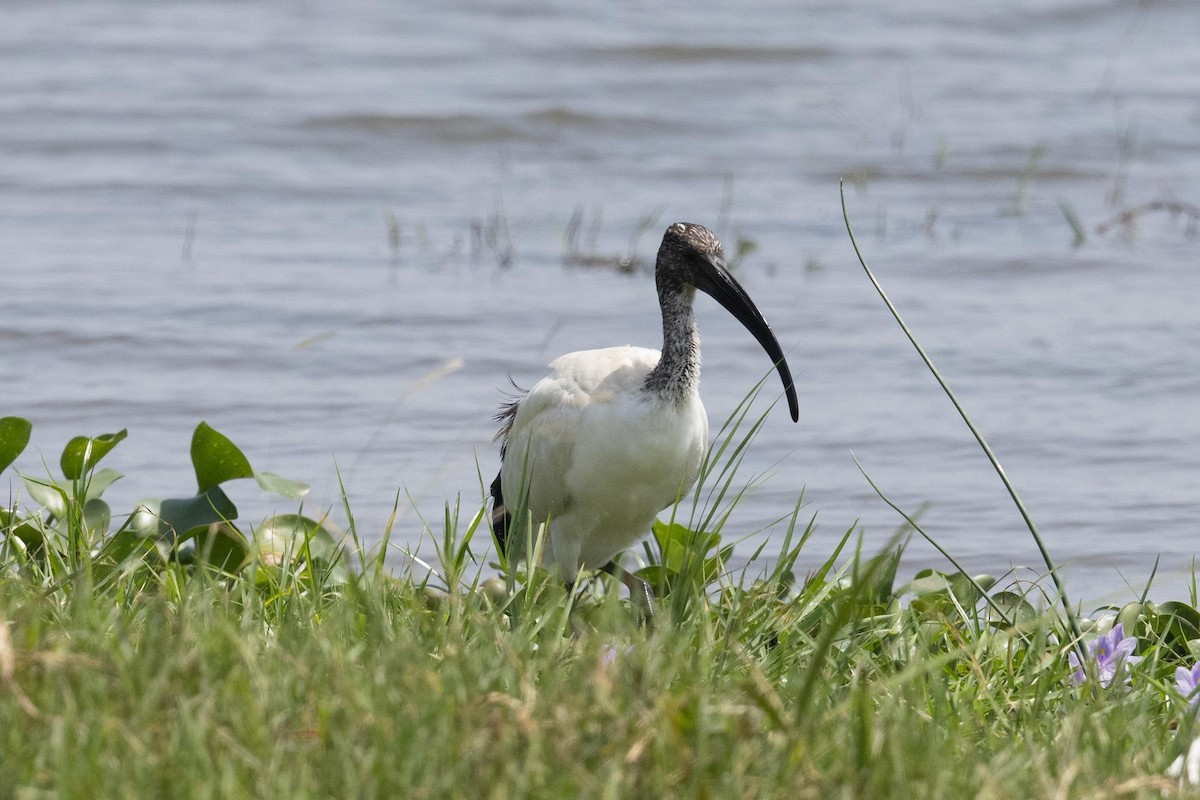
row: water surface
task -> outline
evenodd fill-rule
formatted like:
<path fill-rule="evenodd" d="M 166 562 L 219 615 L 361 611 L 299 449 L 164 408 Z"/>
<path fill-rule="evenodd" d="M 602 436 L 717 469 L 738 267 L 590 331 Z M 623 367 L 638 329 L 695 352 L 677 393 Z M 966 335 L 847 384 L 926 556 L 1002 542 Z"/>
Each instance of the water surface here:
<path fill-rule="evenodd" d="M 1197 247 L 1184 218 L 1155 211 L 1099 236 L 1094 229 L 1122 210 L 1157 200 L 1200 203 L 1200 8 L 1189 2 L 998 2 L 983 10 L 947 3 L 657 4 L 653 7 L 555 1 L 419 6 L 368 0 L 350 3 L 10 3 L 0 30 L 0 412 L 31 418 L 35 442 L 18 467 L 37 475 L 72 435 L 131 429 L 107 462 L 129 476 L 109 491 L 115 506 L 191 491 L 188 437 L 202 418 L 241 444 L 255 466 L 314 483 L 305 511 L 340 513 L 337 465 L 363 536 L 377 541 L 400 493 L 394 541 L 420 549 L 421 516 L 437 521 L 447 500 L 474 509 L 497 464 L 491 417 L 509 376 L 529 386 L 557 353 L 622 343 L 656 345 L 659 331 L 651 276 L 563 266 L 566 230 L 578 210 L 585 253 L 651 259 L 664 225 L 683 218 L 757 245 L 739 272 L 789 353 L 802 404 L 799 426 L 776 408 L 743 466 L 744 477 L 767 476 L 734 513 L 734 530 L 776 541 L 800 492 L 819 527 L 806 568 L 820 562 L 844 530 L 858 523 L 870 552 L 900 524 L 857 471 L 851 452 L 890 498 L 922 515 L 929 532 L 978 573 L 1040 565 L 1031 541 L 996 476 L 874 294 L 853 257 L 837 201 L 840 178 L 866 256 L 1005 464 L 1077 595 L 1096 600 L 1127 600 L 1161 557 L 1160 593 L 1182 598 L 1200 527 L 1200 325 Z M 754 341 L 711 301 L 701 300 L 706 405 L 720 421 L 769 366 Z M 246 486 L 232 490 L 248 521 L 296 506 Z M 905 569 L 945 565 L 925 543 L 913 543 Z M 1088 234 L 1078 247 L 1062 207 L 1075 213 Z"/>

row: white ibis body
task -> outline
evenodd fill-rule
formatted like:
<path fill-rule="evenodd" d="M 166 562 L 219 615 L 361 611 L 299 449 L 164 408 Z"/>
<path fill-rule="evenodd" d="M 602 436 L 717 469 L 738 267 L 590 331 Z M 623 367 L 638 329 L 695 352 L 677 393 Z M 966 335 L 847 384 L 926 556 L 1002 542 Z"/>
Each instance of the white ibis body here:
<path fill-rule="evenodd" d="M 553 566 L 570 585 L 582 569 L 611 569 L 613 558 L 649 531 L 658 512 L 676 502 L 695 485 L 708 444 L 708 419 L 699 395 L 700 351 L 692 304 L 697 288 L 713 297 L 749 329 L 774 363 L 783 382 L 793 422 L 798 419 L 798 406 L 791 374 L 780 346 L 758 309 L 727 269 L 721 245 L 713 233 L 699 224 L 675 223 L 666 230 L 656 261 L 656 281 L 663 323 L 663 350 L 627 346 L 574 352 L 553 360 L 550 374 L 499 412 L 502 467 L 492 486 L 493 524 L 500 547 L 507 550 L 512 513 L 521 514 L 517 531 L 524 532 L 524 521 L 548 525 L 545 542 L 547 566 Z"/>

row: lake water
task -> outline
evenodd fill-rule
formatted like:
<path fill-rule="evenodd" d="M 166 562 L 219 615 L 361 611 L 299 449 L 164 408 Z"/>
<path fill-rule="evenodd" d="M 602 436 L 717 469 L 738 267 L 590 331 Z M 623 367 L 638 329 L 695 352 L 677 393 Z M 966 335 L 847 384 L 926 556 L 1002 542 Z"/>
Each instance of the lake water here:
<path fill-rule="evenodd" d="M 789 354 L 802 404 L 798 426 L 777 407 L 744 462 L 743 479 L 769 474 L 734 513 L 729 532 L 752 534 L 741 553 L 778 534 L 800 491 L 819 526 L 803 567 L 815 566 L 856 521 L 873 553 L 901 523 L 856 470 L 851 452 L 888 496 L 909 510 L 972 571 L 1033 577 L 1043 571 L 1031 540 L 997 477 L 857 266 L 840 214 L 839 178 L 868 261 L 1000 457 L 1079 599 L 1122 602 L 1140 590 L 1161 555 L 1156 596 L 1184 599 L 1200 535 L 1200 272 L 1194 218 L 1154 209 L 1097 234 L 1115 214 L 1150 203 L 1200 203 L 1200 6 L 1190 0 L 849 3 L 639 4 L 526 0 L 506 3 L 118 2 L 8 3 L 0 35 L 0 412 L 28 417 L 36 427 L 19 469 L 41 475 L 69 437 L 129 428 L 130 436 L 104 462 L 128 475 L 107 494 L 120 511 L 141 497 L 189 494 L 194 485 L 187 453 L 192 428 L 203 419 L 238 442 L 256 467 L 313 483 L 304 511 L 342 517 L 335 463 L 342 473 L 362 536 L 377 541 L 400 491 L 394 542 L 433 555 L 420 530 L 460 494 L 469 516 L 498 465 L 492 417 L 509 375 L 528 387 L 557 353 L 623 343 L 657 346 L 660 330 L 651 275 L 563 264 L 572 216 L 582 214 L 577 245 L 584 255 L 653 257 L 662 229 L 675 219 L 699 222 L 756 245 L 738 271 Z M 770 366 L 752 338 L 710 300 L 700 299 L 705 401 L 715 425 Z M 247 522 L 296 507 L 245 484 L 229 489 Z M 903 571 L 948 566 L 924 541 L 913 541 Z M 1086 238 L 1079 244 L 1064 209 L 1078 219 Z M 0 491 L 21 491 L 9 472 Z"/>

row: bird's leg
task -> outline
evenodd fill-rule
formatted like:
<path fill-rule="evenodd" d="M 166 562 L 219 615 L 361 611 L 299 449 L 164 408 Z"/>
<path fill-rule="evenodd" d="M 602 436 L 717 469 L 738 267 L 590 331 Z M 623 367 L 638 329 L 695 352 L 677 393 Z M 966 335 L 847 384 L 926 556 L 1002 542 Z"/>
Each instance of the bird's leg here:
<path fill-rule="evenodd" d="M 629 589 L 631 602 L 638 611 L 639 620 L 649 631 L 653 631 L 655 607 L 653 590 L 648 582 L 631 574 L 614 561 L 610 561 L 600 569 L 619 580 Z"/>
<path fill-rule="evenodd" d="M 578 641 L 582 639 L 587 632 L 587 628 L 579 618 L 577 602 L 578 598 L 576 594 L 576 583 L 568 580 L 565 584 L 568 598 L 570 603 L 569 620 L 572 630 L 572 639 Z"/>

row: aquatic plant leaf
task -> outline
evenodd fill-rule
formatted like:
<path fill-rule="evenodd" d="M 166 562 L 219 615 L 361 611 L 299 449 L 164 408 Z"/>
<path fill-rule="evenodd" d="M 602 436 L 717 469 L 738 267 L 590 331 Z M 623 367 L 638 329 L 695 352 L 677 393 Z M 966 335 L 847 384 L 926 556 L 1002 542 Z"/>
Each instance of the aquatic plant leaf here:
<path fill-rule="evenodd" d="M 161 563 L 165 559 L 156 537 L 146 536 L 126 525 L 111 536 L 107 538 L 97 560 L 115 565 L 120 565 L 136 557 L 139 561 Z"/>
<path fill-rule="evenodd" d="M 2 417 L 0 421 L 0 473 L 13 463 L 27 445 L 31 434 L 32 424 L 27 420 L 17 417 Z"/>
<path fill-rule="evenodd" d="M 82 499 L 86 502 L 99 498 L 106 489 L 114 482 L 124 477 L 123 473 L 110 468 L 105 468 L 94 471 L 87 479 Z"/>
<path fill-rule="evenodd" d="M 678 572 L 684 568 L 689 556 L 698 557 L 718 546 L 720 542 L 720 534 L 692 530 L 678 522 L 666 523 L 656 519 L 652 531 L 660 550 L 662 563 L 670 572 Z"/>
<path fill-rule="evenodd" d="M 237 508 L 219 486 L 214 486 L 193 497 L 183 498 L 142 500 L 137 506 L 128 524 L 129 528 L 142 536 L 157 537 L 183 538 L 191 529 L 236 519 Z"/>
<path fill-rule="evenodd" d="M 66 512 L 70 488 L 62 482 L 51 480 L 44 480 L 23 476 L 23 481 L 31 498 L 54 518 L 61 519 L 66 516 Z"/>
<path fill-rule="evenodd" d="M 1003 591 L 992 595 L 992 602 L 1003 611 L 1006 617 L 1017 627 L 1034 623 L 1040 616 L 1036 608 L 1017 592 Z M 994 608 L 989 606 L 989 610 L 993 624 L 1004 625 L 1003 620 L 995 613 Z"/>
<path fill-rule="evenodd" d="M 300 499 L 307 495 L 310 489 L 309 485 L 305 483 L 291 480 L 270 472 L 259 472 L 254 472 L 254 478 L 263 489 L 291 499 Z"/>
<path fill-rule="evenodd" d="M 63 475 L 70 480 L 79 479 L 97 463 L 121 441 L 127 437 L 127 428 L 114 433 L 105 434 L 95 437 L 78 436 L 71 439 L 65 447 L 60 460 Z"/>
<path fill-rule="evenodd" d="M 78 487 L 76 481 L 70 480 L 39 479 L 23 476 L 23 480 L 31 498 L 47 511 L 54 519 L 64 519 L 67 513 L 68 503 L 72 497 L 86 505 L 90 502 L 98 500 L 103 491 L 114 482 L 122 478 L 123 474 L 118 471 L 106 468 L 94 472 L 87 476 L 81 497 L 74 497 Z"/>
<path fill-rule="evenodd" d="M 200 493 L 206 492 L 229 480 L 254 477 L 254 472 L 242 451 L 227 437 L 215 430 L 205 422 L 201 422 L 195 430 L 191 445 L 191 455 Z"/>
<path fill-rule="evenodd" d="M 668 592 L 671 590 L 671 577 L 675 574 L 660 564 L 652 564 L 641 568 L 634 572 L 635 577 L 645 581 L 654 587 L 659 587 Z"/>
<path fill-rule="evenodd" d="M 1200 629 L 1200 611 L 1185 603 L 1178 601 L 1167 601 L 1157 605 L 1158 614 L 1169 614 L 1177 617 L 1193 627 Z"/>
<path fill-rule="evenodd" d="M 1179 656 L 1186 655 L 1188 651 L 1187 646 L 1188 641 L 1200 638 L 1200 612 L 1183 602 L 1167 601 L 1154 607 L 1154 613 L 1149 616 L 1152 629 L 1160 640 Z"/>
<path fill-rule="evenodd" d="M 27 551 L 35 553 L 41 551 L 47 538 L 40 519 L 24 517 L 17 514 L 15 510 L 0 508 L 0 532 L 5 537 L 15 537 L 23 543 Z"/>
<path fill-rule="evenodd" d="M 895 592 L 899 595 L 911 594 L 920 597 L 935 593 L 940 593 L 949 590 L 951 584 L 946 574 L 940 571 L 929 569 L 924 569 L 917 572 L 912 580 L 906 583 Z"/>
<path fill-rule="evenodd" d="M 1146 605 L 1137 601 L 1128 603 L 1120 609 L 1117 615 L 1117 623 L 1123 625 L 1124 629 L 1129 631 L 1138 632 L 1142 630 L 1141 623 L 1149 610 L 1152 614 L 1152 609 L 1148 609 Z"/>
<path fill-rule="evenodd" d="M 93 498 L 85 502 L 83 509 L 83 517 L 85 528 L 95 535 L 102 536 L 107 533 L 111 519 L 111 511 L 109 505 L 103 500 L 99 498 Z"/>
<path fill-rule="evenodd" d="M 193 538 L 195 545 L 194 555 L 196 561 L 231 574 L 237 573 L 248 561 L 250 552 L 249 544 L 240 531 L 227 523 L 215 523 L 197 531 Z"/>
<path fill-rule="evenodd" d="M 307 548 L 308 555 L 313 559 L 335 562 L 341 561 L 342 549 L 337 538 L 329 529 L 319 522 L 298 514 L 274 515 L 263 521 L 253 533 L 254 545 L 263 561 L 270 564 L 278 564 L 301 557 Z"/>

